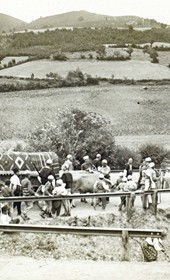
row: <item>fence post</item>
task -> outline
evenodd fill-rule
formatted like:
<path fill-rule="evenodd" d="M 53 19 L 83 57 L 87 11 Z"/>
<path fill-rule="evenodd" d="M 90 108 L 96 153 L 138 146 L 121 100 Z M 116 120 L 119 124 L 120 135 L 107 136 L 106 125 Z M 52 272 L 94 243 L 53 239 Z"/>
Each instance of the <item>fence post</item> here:
<path fill-rule="evenodd" d="M 143 209 L 146 210 L 147 208 L 148 196 L 144 191 L 143 196 L 143 200 L 142 198 L 143 202 Z"/>
<path fill-rule="evenodd" d="M 128 198 L 126 203 L 127 217 L 127 221 L 129 221 L 131 217 L 132 212 L 133 202 L 135 199 L 135 194 L 131 192 L 132 193 L 128 196 L 126 197 Z"/>
<path fill-rule="evenodd" d="M 154 190 L 152 197 L 152 207 L 154 215 L 157 215 L 157 211 L 158 197 L 158 191 L 156 190 Z"/>
<path fill-rule="evenodd" d="M 129 261 L 129 242 L 128 244 L 129 239 L 129 235 L 127 230 L 122 230 L 122 242 L 123 246 L 122 255 L 122 259 L 120 260 L 125 261 Z"/>

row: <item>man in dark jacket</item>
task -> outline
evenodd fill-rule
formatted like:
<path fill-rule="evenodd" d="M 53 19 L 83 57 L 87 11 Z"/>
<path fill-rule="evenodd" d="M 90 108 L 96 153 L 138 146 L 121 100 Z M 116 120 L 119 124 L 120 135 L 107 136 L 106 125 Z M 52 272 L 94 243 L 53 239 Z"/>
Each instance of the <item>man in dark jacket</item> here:
<path fill-rule="evenodd" d="M 39 180 L 42 185 L 45 185 L 46 184 L 48 180 L 48 176 L 51 175 L 53 175 L 55 179 L 55 175 L 54 172 L 52 168 L 52 160 L 48 159 L 46 162 L 46 166 L 45 166 L 40 170 L 39 175 Z"/>

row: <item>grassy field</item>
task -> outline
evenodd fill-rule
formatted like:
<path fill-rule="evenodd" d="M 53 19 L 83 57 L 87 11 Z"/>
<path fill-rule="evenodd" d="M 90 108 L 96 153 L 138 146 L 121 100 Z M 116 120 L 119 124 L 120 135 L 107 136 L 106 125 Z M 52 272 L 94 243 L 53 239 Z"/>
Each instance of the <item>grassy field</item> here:
<path fill-rule="evenodd" d="M 31 77 L 31 74 L 34 73 L 35 78 L 46 78 L 46 74 L 51 72 L 58 73 L 60 76 L 65 77 L 69 71 L 73 71 L 80 67 L 83 73 L 88 73 L 94 77 L 111 78 L 112 74 L 117 79 L 132 79 L 136 80 L 147 79 L 170 79 L 170 70 L 167 66 L 170 61 L 168 57 L 169 52 L 160 52 L 159 55 L 160 64 L 154 64 L 150 62 L 150 58 L 148 54 L 144 54 L 142 50 L 135 50 L 132 54 L 132 60 L 128 61 L 100 61 L 85 59 L 80 59 L 81 53 L 75 53 L 69 56 L 70 60 L 66 61 L 40 60 L 27 62 L 23 64 L 14 66 L 0 71 L 0 76 L 4 76 L 25 77 L 23 78 Z M 107 49 L 113 52 L 116 50 L 114 49 Z M 88 54 L 85 55 L 88 57 Z"/>
<path fill-rule="evenodd" d="M 35 78 L 46 78 L 46 74 L 52 72 L 57 73 L 61 76 L 65 77 L 69 71 L 75 71 L 78 67 L 84 73 L 88 73 L 94 77 L 111 78 L 112 74 L 117 79 L 127 79 L 125 78 L 138 80 L 145 79 L 170 79 L 170 72 L 169 68 L 159 64 L 153 64 L 148 61 L 134 61 L 136 60 L 128 61 L 117 61 L 113 62 L 107 61 L 63 61 L 65 62 L 58 61 L 42 60 L 37 61 L 32 61 L 19 65 L 6 69 L 1 70 L 0 73 L 1 76 L 5 76 L 24 77 L 24 78 L 31 77 L 31 74 L 34 73 Z"/>
<path fill-rule="evenodd" d="M 126 145 L 126 138 L 129 147 L 128 137 L 132 136 L 133 138 L 132 146 L 133 146 L 135 134 L 141 139 L 147 135 L 158 135 L 156 140 L 160 143 L 169 142 L 170 128 L 169 123 L 170 115 L 169 86 L 149 86 L 148 90 L 144 90 L 142 86 L 116 86 L 103 83 L 98 86 L 88 87 L 53 89 L 18 92 L 1 93 L 0 98 L 0 117 L 1 121 L 0 138 L 3 139 L 15 138 L 24 140 L 27 134 L 36 127 L 42 124 L 48 118 L 52 119 L 58 109 L 63 110 L 66 108 L 75 107 L 89 111 L 95 111 L 101 114 L 106 118 L 110 120 L 111 124 L 116 136 L 120 136 L 124 137 L 124 143 L 121 138 L 119 142 Z M 160 134 L 162 138 L 158 138 Z"/>

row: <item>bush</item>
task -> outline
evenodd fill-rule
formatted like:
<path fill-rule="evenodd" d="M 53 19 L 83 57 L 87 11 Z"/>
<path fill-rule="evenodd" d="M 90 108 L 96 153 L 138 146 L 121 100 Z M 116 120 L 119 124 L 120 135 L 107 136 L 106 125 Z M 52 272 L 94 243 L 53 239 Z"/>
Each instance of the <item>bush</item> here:
<path fill-rule="evenodd" d="M 111 56 L 97 56 L 97 60 L 106 61 L 124 61 L 132 59 L 129 57 L 131 56 L 122 56 L 124 55 L 118 56 L 113 56 L 115 55 Z"/>
<path fill-rule="evenodd" d="M 93 59 L 93 55 L 90 53 L 88 56 L 89 59 Z"/>
<path fill-rule="evenodd" d="M 67 56 L 65 54 L 61 53 L 55 53 L 57 54 L 53 54 L 52 57 L 53 60 L 65 61 L 68 60 Z"/>
<path fill-rule="evenodd" d="M 82 54 L 80 55 L 80 59 L 86 59 L 86 56 Z"/>
<path fill-rule="evenodd" d="M 142 159 L 147 157 L 151 157 L 152 161 L 157 165 L 160 165 L 165 157 L 167 157 L 167 156 L 169 153 L 163 146 L 155 144 L 148 143 L 146 144 L 141 146 L 138 150 L 139 153 Z"/>
<path fill-rule="evenodd" d="M 45 122 L 42 126 L 37 128 L 29 135 L 28 139 L 30 150 L 37 151 L 53 151 L 57 153 L 61 161 L 65 159 L 67 154 L 71 153 L 75 158 L 81 162 L 84 155 L 88 154 L 91 158 L 95 158 L 97 153 L 101 153 L 103 158 L 107 158 L 111 164 L 111 158 L 115 159 L 114 158 L 116 148 L 113 133 L 110 127 L 110 123 L 106 120 L 99 114 L 85 111 L 74 108 L 68 111 L 67 109 L 62 112 L 58 111 L 52 120 Z"/>
<path fill-rule="evenodd" d="M 117 145 L 116 150 L 116 155 L 114 159 L 110 161 L 114 164 L 112 167 L 114 169 L 124 169 L 125 165 L 128 161 L 129 158 L 132 158 L 133 160 L 133 164 L 134 168 L 138 168 L 140 164 L 140 156 L 138 152 L 134 150 L 124 147 Z"/>

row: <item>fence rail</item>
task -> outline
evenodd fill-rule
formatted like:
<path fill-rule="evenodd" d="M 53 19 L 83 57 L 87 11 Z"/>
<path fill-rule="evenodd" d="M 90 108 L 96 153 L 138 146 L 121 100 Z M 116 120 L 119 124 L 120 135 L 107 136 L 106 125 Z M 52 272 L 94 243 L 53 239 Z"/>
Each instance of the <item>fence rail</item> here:
<path fill-rule="evenodd" d="M 163 231 L 161 230 L 147 229 L 138 229 L 124 228 L 126 229 L 118 228 L 108 228 L 92 227 L 88 227 L 66 226 L 57 226 L 41 225 L 15 224 L 10 224 L 6 225 L 0 224 L 0 231 L 11 232 L 22 232 L 43 233 L 48 233 L 63 234 L 84 235 L 90 235 L 117 236 L 122 236 L 122 231 L 126 231 L 130 237 L 148 237 L 148 236 L 153 238 L 156 237 L 160 237 L 160 239 L 163 235 Z"/>
<path fill-rule="evenodd" d="M 127 199 L 126 203 L 127 219 L 130 220 L 132 211 L 132 200 L 133 202 L 135 196 L 139 196 L 138 195 L 143 197 L 143 209 L 146 209 L 148 195 L 152 195 L 152 210 L 154 215 L 157 215 L 158 195 L 160 193 L 170 193 L 170 189 L 157 189 L 153 190 L 150 190 L 145 192 L 141 191 L 131 192 L 117 192 L 101 193 L 97 193 L 77 194 L 64 195 L 56 196 L 38 196 L 40 197 L 32 196 L 28 196 L 4 197 L 0 197 L 0 203 L 3 202 L 12 202 L 33 201 L 41 201 L 43 200 L 48 201 L 52 201 L 70 199 L 94 198 L 113 197 L 120 197 L 125 196 Z"/>
<path fill-rule="evenodd" d="M 1 232 L 10 233 L 18 232 L 37 233 L 41 233 L 70 234 L 74 235 L 95 236 L 102 236 L 121 237 L 122 239 L 122 255 L 121 260 L 124 261 L 129 261 L 130 257 L 129 256 L 129 237 L 145 238 L 148 237 L 155 238 L 153 237 L 160 238 L 161 238 L 165 236 L 165 235 L 164 231 L 160 230 L 148 229 L 142 229 L 120 228 L 110 228 L 88 227 L 79 227 L 63 226 L 57 227 L 59 226 L 35 225 L 27 225 L 23 224 L 19 225 L 1 225 L 0 223 L 0 230 Z"/>
<path fill-rule="evenodd" d="M 6 197 L 0 197 L 0 203 L 3 202 L 8 202 L 27 201 L 34 201 L 45 200 L 49 201 L 54 200 L 76 199 L 87 198 L 109 197 L 116 197 L 125 196 L 127 197 L 131 195 L 133 193 L 131 192 L 110 192 L 106 193 L 95 193 L 77 194 L 64 195 L 56 196 L 37 196 L 39 197 L 33 196 L 24 196 Z M 146 192 L 141 191 L 137 191 L 133 192 L 136 196 L 140 196 L 144 194 L 147 195 L 151 195 L 155 192 L 151 190 L 149 191 L 144 191 Z M 158 193 L 170 193 L 170 189 L 156 189 L 155 191 Z"/>

